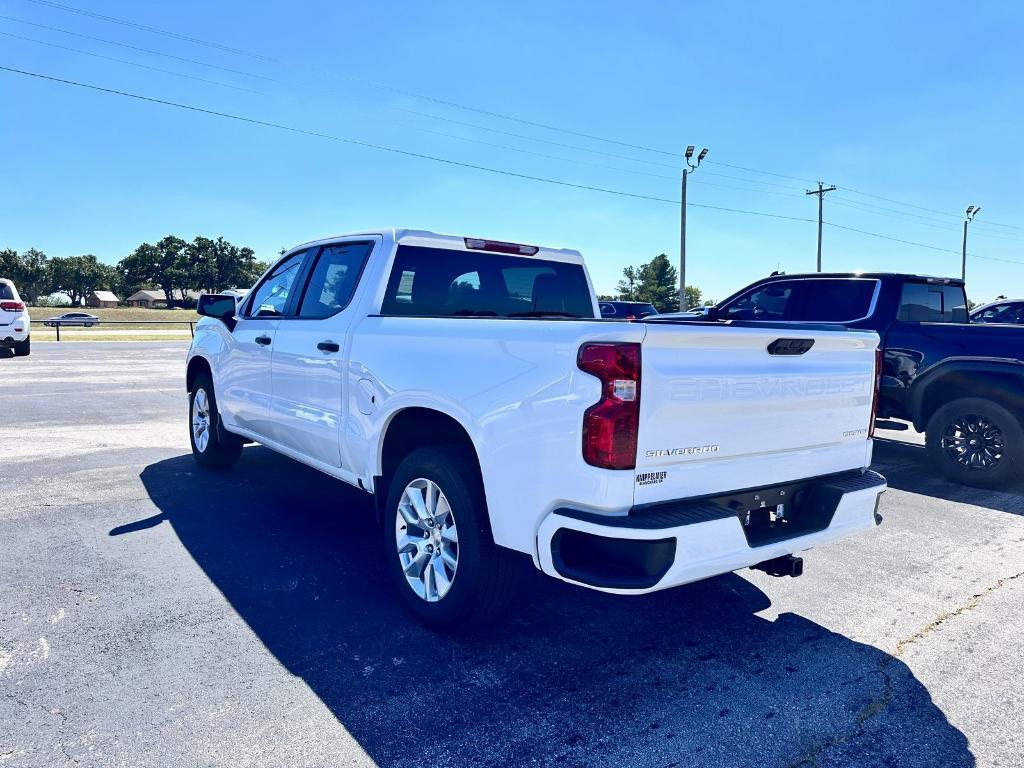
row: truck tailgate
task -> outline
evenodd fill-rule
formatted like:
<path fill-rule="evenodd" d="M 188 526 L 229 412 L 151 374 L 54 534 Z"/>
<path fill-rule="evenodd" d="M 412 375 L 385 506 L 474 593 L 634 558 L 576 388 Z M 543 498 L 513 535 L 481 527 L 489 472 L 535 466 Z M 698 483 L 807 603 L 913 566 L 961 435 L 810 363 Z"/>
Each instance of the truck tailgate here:
<path fill-rule="evenodd" d="M 642 383 L 634 502 L 640 504 L 747 489 L 866 467 L 870 460 L 869 428 L 874 387 L 874 367 L 878 336 L 872 332 L 829 330 L 798 325 L 749 327 L 648 322 L 642 349 Z"/>

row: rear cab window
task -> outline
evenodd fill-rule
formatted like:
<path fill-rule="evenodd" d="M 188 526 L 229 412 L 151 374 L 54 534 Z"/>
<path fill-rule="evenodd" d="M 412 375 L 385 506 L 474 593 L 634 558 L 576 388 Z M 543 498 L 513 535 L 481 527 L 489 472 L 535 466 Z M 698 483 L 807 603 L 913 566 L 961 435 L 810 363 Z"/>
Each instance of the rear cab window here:
<path fill-rule="evenodd" d="M 593 301 L 582 265 L 538 258 L 479 251 L 466 251 L 399 244 L 381 308 L 381 314 L 391 316 L 448 317 L 566 317 L 595 318 Z"/>
<path fill-rule="evenodd" d="M 864 319 L 871 315 L 879 285 L 878 280 L 866 278 L 805 278 L 790 280 L 777 280 L 758 286 L 730 303 L 722 314 L 724 319 L 745 320 L 848 323 Z"/>
<path fill-rule="evenodd" d="M 938 284 L 919 282 L 904 282 L 898 320 L 906 322 L 959 323 L 968 323 L 968 313 L 964 286 Z"/>

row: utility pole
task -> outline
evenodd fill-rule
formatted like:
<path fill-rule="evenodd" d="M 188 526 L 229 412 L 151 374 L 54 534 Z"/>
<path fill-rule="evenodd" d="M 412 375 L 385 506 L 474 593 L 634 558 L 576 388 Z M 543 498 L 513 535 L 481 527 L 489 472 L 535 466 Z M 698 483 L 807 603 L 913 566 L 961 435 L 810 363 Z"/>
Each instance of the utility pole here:
<path fill-rule="evenodd" d="M 692 161 L 695 145 L 688 145 L 685 152 L 685 166 L 682 171 L 681 190 L 680 239 L 679 298 L 680 312 L 689 309 L 686 305 L 685 288 L 686 256 L 685 252 L 686 240 L 687 180 L 689 173 L 696 170 L 708 153 L 709 149 L 703 148 L 696 158 L 696 162 Z"/>
<path fill-rule="evenodd" d="M 962 280 L 966 281 L 967 236 L 968 230 L 968 225 L 980 211 L 980 206 L 969 205 L 966 212 L 963 228 L 962 253 Z"/>
<path fill-rule="evenodd" d="M 825 193 L 836 190 L 836 185 L 831 185 L 828 187 L 824 187 L 822 182 L 819 181 L 817 190 L 807 190 L 806 195 L 818 195 L 818 223 L 817 246 L 817 272 L 822 272 L 822 239 L 823 217 L 823 198 Z"/>

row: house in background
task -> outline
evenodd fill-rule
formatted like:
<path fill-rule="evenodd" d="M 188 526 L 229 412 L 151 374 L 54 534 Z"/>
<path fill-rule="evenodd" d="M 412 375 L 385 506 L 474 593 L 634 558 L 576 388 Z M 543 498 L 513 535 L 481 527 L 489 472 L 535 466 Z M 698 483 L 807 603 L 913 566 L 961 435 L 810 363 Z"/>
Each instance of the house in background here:
<path fill-rule="evenodd" d="M 86 298 L 86 306 L 93 308 L 117 308 L 119 301 L 118 297 L 113 292 L 109 291 L 98 290 L 93 292 Z"/>
<path fill-rule="evenodd" d="M 166 306 L 166 298 L 163 290 L 155 289 L 142 289 L 133 294 L 126 299 L 128 305 L 134 307 L 153 308 Z M 181 302 L 186 300 L 197 301 L 202 292 L 191 290 L 182 291 L 175 288 L 172 294 L 174 302 Z"/>
<path fill-rule="evenodd" d="M 126 303 L 131 307 L 154 308 L 158 305 L 166 305 L 165 293 L 161 290 L 147 289 L 142 289 L 133 294 L 126 299 Z"/>

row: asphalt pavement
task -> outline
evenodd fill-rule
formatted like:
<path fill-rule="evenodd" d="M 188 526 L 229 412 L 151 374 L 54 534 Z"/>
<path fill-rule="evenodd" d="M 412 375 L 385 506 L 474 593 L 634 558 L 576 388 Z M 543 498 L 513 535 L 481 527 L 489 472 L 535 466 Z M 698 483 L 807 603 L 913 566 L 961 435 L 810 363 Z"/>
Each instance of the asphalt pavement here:
<path fill-rule="evenodd" d="M 367 496 L 261 447 L 249 446 L 232 472 L 199 471 L 189 453 L 183 380 L 186 342 L 37 343 L 28 358 L 0 357 L 0 767 L 15 766 L 670 766 L 1024 766 L 1024 491 L 992 492 L 954 486 L 933 475 L 917 437 L 896 433 L 876 443 L 876 468 L 889 477 L 881 528 L 806 553 L 804 576 L 779 580 L 749 570 L 641 598 L 606 596 L 533 574 L 523 586 L 520 604 L 502 623 L 464 637 L 435 636 L 410 620 L 391 595 Z"/>

